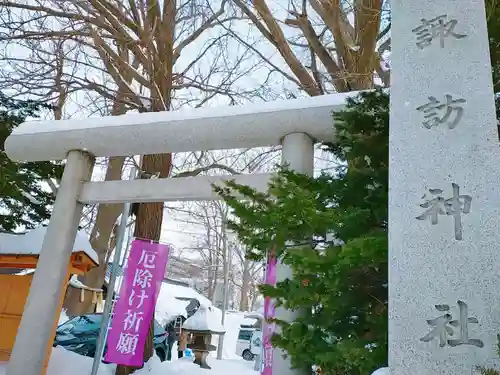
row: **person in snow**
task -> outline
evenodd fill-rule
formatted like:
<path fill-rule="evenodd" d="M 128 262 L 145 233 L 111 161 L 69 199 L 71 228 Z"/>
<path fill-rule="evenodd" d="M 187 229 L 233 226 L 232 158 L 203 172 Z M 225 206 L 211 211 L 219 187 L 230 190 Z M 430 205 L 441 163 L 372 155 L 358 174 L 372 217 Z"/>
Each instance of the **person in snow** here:
<path fill-rule="evenodd" d="M 167 333 L 167 361 L 171 361 L 172 359 L 172 349 L 173 345 L 178 339 L 175 327 L 175 320 L 169 323 L 165 328 L 165 329 Z"/>

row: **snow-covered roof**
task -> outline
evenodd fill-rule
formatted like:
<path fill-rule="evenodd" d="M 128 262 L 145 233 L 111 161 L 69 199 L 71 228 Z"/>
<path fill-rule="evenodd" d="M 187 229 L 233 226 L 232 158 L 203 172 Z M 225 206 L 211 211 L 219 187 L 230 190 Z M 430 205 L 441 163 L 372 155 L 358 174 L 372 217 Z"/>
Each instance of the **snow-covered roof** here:
<path fill-rule="evenodd" d="M 5 143 L 5 151 L 11 160 L 24 161 L 63 160 L 71 150 L 85 150 L 96 156 L 121 156 L 149 154 L 167 152 L 182 152 L 204 150 L 243 148 L 278 145 L 285 135 L 296 132 L 303 132 L 320 141 L 332 140 L 333 131 L 332 111 L 343 109 L 347 97 L 357 95 L 353 92 L 262 103 L 256 103 L 225 107 L 187 108 L 181 110 L 79 119 L 52 121 L 33 121 L 25 122 L 16 127 Z"/>
<path fill-rule="evenodd" d="M 0 233 L 0 254 L 32 255 L 39 255 L 42 247 L 43 241 L 47 228 L 45 227 L 39 227 L 23 234 L 18 234 Z M 83 231 L 79 231 L 76 236 L 73 248 L 73 253 L 79 252 L 83 252 L 98 265 L 98 256 L 92 247 L 88 239 L 88 235 Z"/>
<path fill-rule="evenodd" d="M 186 330 L 197 331 L 209 331 L 215 334 L 222 334 L 226 332 L 225 328 L 221 324 L 215 311 L 212 307 L 200 306 L 200 308 L 194 314 L 194 315 L 187 319 L 181 327 Z"/>
<path fill-rule="evenodd" d="M 259 320 L 264 319 L 264 315 L 258 312 L 250 312 L 245 314 L 244 317 L 250 319 L 255 319 Z"/>
<path fill-rule="evenodd" d="M 182 316 L 187 319 L 187 312 L 186 308 L 189 303 L 188 301 L 183 301 L 172 297 L 167 294 L 160 291 L 155 308 L 155 317 L 158 322 L 163 326 L 167 324 L 173 319 L 178 316 Z"/>
<path fill-rule="evenodd" d="M 78 281 L 77 275 L 72 275 L 69 281 L 69 285 L 74 288 L 79 289 L 87 290 L 93 292 L 101 292 L 104 291 L 100 288 L 93 288 L 86 285 L 79 280 Z"/>
<path fill-rule="evenodd" d="M 186 308 L 189 304 L 191 299 L 196 299 L 200 304 L 200 306 L 211 306 L 211 301 L 191 288 L 186 286 L 171 284 L 167 282 L 162 282 L 155 310 L 155 318 L 163 325 L 167 324 L 171 319 L 177 316 L 183 316 L 187 319 L 187 312 Z M 118 293 L 123 277 L 123 276 L 117 276 L 114 291 Z M 110 273 L 106 273 L 105 282 L 109 282 Z M 123 271 L 120 267 L 120 273 L 123 275 Z"/>
<path fill-rule="evenodd" d="M 171 284 L 164 282 L 162 285 L 162 290 L 166 290 L 167 293 L 178 299 L 197 299 L 201 306 L 209 307 L 213 305 L 210 300 L 198 292 L 194 289 L 190 287 L 181 285 Z"/>
<path fill-rule="evenodd" d="M 192 299 L 196 299 L 203 306 L 213 306 L 210 300 L 196 291 L 192 288 L 188 286 L 173 284 L 163 281 L 160 293 L 167 295 L 173 298 L 184 300 Z M 120 266 L 119 270 L 115 285 L 115 292 L 118 292 L 123 276 L 123 271 Z M 108 282 L 109 280 L 111 270 L 105 274 L 105 281 Z"/>

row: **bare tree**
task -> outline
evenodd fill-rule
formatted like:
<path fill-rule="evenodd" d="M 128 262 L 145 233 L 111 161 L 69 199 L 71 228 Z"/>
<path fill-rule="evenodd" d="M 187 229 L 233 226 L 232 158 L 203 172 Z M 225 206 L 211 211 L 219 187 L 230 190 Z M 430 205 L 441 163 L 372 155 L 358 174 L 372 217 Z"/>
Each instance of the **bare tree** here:
<path fill-rule="evenodd" d="M 236 292 L 239 292 L 239 300 L 237 304 L 241 311 L 248 311 L 250 307 L 250 299 L 256 292 L 257 286 L 262 280 L 262 264 L 250 261 L 246 257 L 246 249 L 240 244 L 232 233 L 225 227 L 224 222 L 230 214 L 225 203 L 214 201 L 208 202 L 188 202 L 168 208 L 176 221 L 189 228 L 189 234 L 193 241 L 185 250 L 193 253 L 201 259 L 205 272 L 204 274 L 206 287 L 200 290 L 216 304 L 216 291 L 222 282 L 227 270 L 228 282 L 221 287 L 232 293 L 232 298 L 236 298 Z M 228 244 L 226 252 L 224 245 L 224 239 Z"/>
<path fill-rule="evenodd" d="M 235 242 L 233 253 L 236 259 L 231 277 L 232 282 L 239 290 L 239 302 L 238 306 L 240 311 L 249 311 L 257 294 L 257 287 L 262 281 L 263 264 L 249 260 L 246 256 L 247 250 L 242 244 Z"/>
<path fill-rule="evenodd" d="M 377 0 L 342 1 L 338 0 L 290 0 L 285 8 L 285 2 L 279 3 L 263 0 L 244 1 L 240 0 L 230 0 L 256 28 L 260 37 L 265 38 L 273 51 L 279 53 L 281 60 L 271 57 L 272 53 L 263 53 L 264 47 L 255 48 L 248 43 L 248 37 L 237 32 L 237 28 L 230 30 L 236 39 L 256 52 L 271 68 L 270 74 L 278 73 L 288 81 L 310 96 L 320 95 L 333 91 L 342 92 L 372 88 L 376 83 L 377 77 L 385 87 L 389 85 L 390 74 L 383 60 L 384 53 L 390 48 L 390 20 L 382 14 L 390 9 L 387 1 Z M 384 30 L 379 30 L 382 22 Z"/>
<path fill-rule="evenodd" d="M 251 263 L 244 263 L 244 255 L 240 246 L 234 238 L 228 238 L 230 253 L 223 255 L 223 237 L 232 237 L 230 233 L 226 233 L 222 224 L 223 218 L 229 214 L 225 205 L 221 202 L 182 202 L 168 206 L 168 211 L 175 221 L 188 228 L 186 236 L 191 238 L 191 243 L 185 250 L 195 254 L 201 261 L 205 271 L 204 275 L 206 284 L 205 295 L 215 303 L 215 293 L 224 274 L 223 269 L 232 259 L 229 282 L 233 285 L 232 289 L 251 288 L 249 280 L 253 277 L 254 269 Z M 279 160 L 279 154 L 275 148 L 265 149 L 224 150 L 210 153 L 202 152 L 185 155 L 177 155 L 183 159 L 182 168 L 189 169 L 194 173 L 210 174 L 211 170 L 205 167 L 201 167 L 193 169 L 186 166 L 195 163 L 202 163 L 210 167 L 221 167 L 222 173 L 229 174 L 268 172 L 274 170 Z M 190 175 L 192 172 L 178 172 L 176 176 Z"/>
<path fill-rule="evenodd" d="M 169 207 L 169 211 L 175 219 L 178 222 L 189 228 L 191 239 L 191 245 L 184 250 L 190 252 L 200 259 L 204 271 L 202 275 L 207 280 L 200 280 L 206 285 L 199 290 L 207 296 L 215 304 L 216 292 L 222 269 L 224 268 L 227 258 L 223 252 L 223 238 L 228 235 L 223 231 L 222 218 L 221 214 L 227 214 L 227 207 L 220 202 L 212 201 L 205 202 L 185 202 L 175 207 Z"/>
<path fill-rule="evenodd" d="M 0 79 L 0 87 L 15 89 L 15 95 L 24 95 L 28 94 L 52 105 L 55 121 L 64 118 L 64 110 L 71 104 L 64 106 L 68 101 L 74 98 L 75 94 L 82 93 L 85 89 L 75 85 L 72 80 L 78 78 L 76 72 L 80 69 L 80 65 L 84 65 L 81 74 L 89 74 L 89 65 L 84 63 L 85 59 L 85 51 L 76 43 L 69 39 L 52 39 L 45 42 L 37 39 L 20 40 L 16 45 L 25 47 L 29 55 L 25 57 L 3 55 L 2 62 L 7 66 L 9 74 L 3 73 Z M 81 281 L 95 289 L 103 285 L 105 268 L 110 254 L 110 240 L 115 222 L 121 210 L 121 205 L 101 205 L 97 211 L 94 207 L 88 207 L 84 215 L 91 215 L 85 221 L 92 224 L 90 235 L 90 242 L 98 254 L 100 263 L 99 267 L 89 272 Z M 92 310 L 93 300 L 89 294 L 85 293 L 82 301 L 80 291 L 70 289 L 64 305 L 70 315 L 78 315 Z M 104 177 L 108 180 L 120 179 L 125 158 L 121 157 L 112 157 L 106 161 L 107 169 Z M 115 99 L 110 110 L 102 113 L 116 115 L 125 113 L 126 107 L 120 99 Z M 57 193 L 57 185 L 50 184 L 54 193 Z M 123 90 L 118 89 L 117 98 L 121 98 Z M 94 95 L 87 99 L 92 100 L 99 98 Z"/>

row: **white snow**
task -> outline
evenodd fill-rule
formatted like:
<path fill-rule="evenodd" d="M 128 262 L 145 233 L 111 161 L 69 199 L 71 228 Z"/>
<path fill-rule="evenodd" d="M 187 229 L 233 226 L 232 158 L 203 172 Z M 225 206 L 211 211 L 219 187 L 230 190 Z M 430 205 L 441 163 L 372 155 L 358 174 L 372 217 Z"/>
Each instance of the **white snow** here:
<path fill-rule="evenodd" d="M 30 194 L 26 192 L 21 190 L 20 192 L 22 196 L 29 200 L 32 204 L 40 205 L 44 204 L 42 202 L 38 200 Z"/>
<path fill-rule="evenodd" d="M 190 151 L 261 147 L 279 145 L 284 135 L 296 132 L 305 132 L 318 141 L 329 141 L 333 138 L 331 113 L 344 107 L 345 99 L 351 96 L 357 96 L 357 92 L 351 92 L 261 103 L 249 103 L 244 105 L 223 107 L 187 108 L 175 111 L 154 112 L 95 118 L 75 119 L 52 121 L 25 122 L 18 126 L 6 140 L 5 151 L 11 160 L 20 161 L 61 160 L 66 158 L 68 151 L 85 149 L 96 157 L 109 156 L 152 154 L 166 152 L 186 152 Z"/>
<path fill-rule="evenodd" d="M 169 323 L 174 317 L 178 316 L 182 316 L 187 318 L 187 314 L 186 307 L 189 303 L 189 301 L 185 301 L 179 300 L 167 294 L 160 292 L 155 308 L 155 317 L 158 322 L 163 326 Z"/>
<path fill-rule="evenodd" d="M 0 254 L 38 255 L 40 253 L 47 228 L 45 227 L 40 227 L 23 234 L 16 234 L 0 233 Z M 73 248 L 73 252 L 83 252 L 89 256 L 98 265 L 98 258 L 97 254 L 92 247 L 88 239 L 88 235 L 83 231 L 79 231 L 76 236 Z"/>
<path fill-rule="evenodd" d="M 209 307 L 213 310 L 210 315 L 214 322 L 221 322 L 222 311 L 212 305 L 210 300 L 194 290 L 193 288 L 185 286 L 172 284 L 163 282 L 158 298 L 155 310 L 155 317 L 162 326 L 167 323 L 174 317 L 180 315 L 187 317 L 187 313 L 185 308 L 189 301 L 180 300 L 177 298 L 194 298 L 200 302 L 200 306 Z M 223 358 L 232 359 L 240 358 L 235 354 L 237 340 L 241 324 L 251 325 L 257 321 L 253 318 L 245 318 L 246 312 L 237 312 L 235 313 L 227 313 L 225 318 L 224 329 L 226 332 L 223 338 Z M 117 281 L 114 290 L 118 291 L 123 277 L 117 277 Z M 212 345 L 218 345 L 218 336 L 213 334 L 212 339 Z M 263 308 L 252 314 L 259 316 L 263 314 Z M 175 346 L 172 353 L 176 352 Z"/>
<path fill-rule="evenodd" d="M 196 299 L 202 306 L 212 306 L 211 301 L 207 298 L 199 293 L 191 287 L 179 285 L 171 284 L 163 281 L 161 288 L 158 298 L 158 300 L 163 299 L 167 300 L 169 297 L 179 299 L 177 298 Z M 116 276 L 115 291 L 118 292 L 123 278 L 122 276 Z M 109 280 L 108 276 L 106 276 L 106 282 L 110 281 Z"/>
<path fill-rule="evenodd" d="M 248 103 L 244 105 L 193 108 L 185 107 L 175 111 L 166 111 L 142 113 L 136 113 L 117 116 L 107 116 L 94 118 L 90 117 L 79 119 L 28 121 L 21 124 L 13 130 L 12 134 L 35 134 L 75 130 L 82 130 L 109 127 L 122 127 L 151 124 L 159 125 L 165 123 L 197 119 L 216 119 L 223 116 L 228 117 L 243 115 L 251 115 L 262 113 L 277 112 L 298 109 L 311 109 L 329 106 L 344 105 L 346 98 L 356 96 L 357 92 L 341 93 L 268 102 L 254 103 Z"/>
<path fill-rule="evenodd" d="M 175 298 L 192 298 L 197 300 L 203 306 L 213 306 L 210 300 L 192 288 L 187 286 L 177 285 L 164 282 L 162 285 L 160 294 L 170 295 Z"/>
<path fill-rule="evenodd" d="M 69 320 L 69 318 L 66 313 L 66 309 L 62 309 L 62 310 L 60 314 L 58 322 L 58 326 L 62 324 L 68 320 Z"/>
<path fill-rule="evenodd" d="M 226 331 L 225 335 L 223 337 L 223 351 L 222 356 L 226 359 L 234 359 L 241 358 L 236 353 L 236 347 L 241 324 L 250 325 L 254 324 L 256 320 L 252 318 L 245 318 L 246 313 L 240 312 L 236 313 L 227 313 L 225 318 L 224 327 Z M 221 310 L 215 308 L 215 313 L 217 316 L 218 321 L 220 321 L 221 314 Z M 214 336 L 212 338 L 212 344 L 218 346 L 218 337 Z"/>
<path fill-rule="evenodd" d="M 92 358 L 82 356 L 59 347 L 53 348 L 46 375 L 89 375 L 92 367 Z M 101 364 L 98 375 L 114 375 L 115 365 L 107 364 Z M 0 375 L 5 375 L 6 364 L 0 364 Z"/>
<path fill-rule="evenodd" d="M 212 370 L 204 370 L 192 364 L 192 358 L 185 358 L 178 360 L 175 354 L 173 357 L 173 362 L 168 362 L 160 363 L 157 357 L 150 360 L 143 369 L 136 372 L 137 375 L 163 375 L 167 374 L 186 375 L 226 375 L 236 373 L 239 375 L 258 375 L 253 370 L 253 362 L 248 362 L 243 360 L 235 354 L 236 344 L 240 326 L 242 324 L 253 324 L 256 320 L 243 317 L 246 313 L 239 312 L 226 314 L 225 326 L 226 332 L 224 336 L 223 356 L 223 360 L 216 360 L 214 352 L 209 358 L 209 363 L 212 367 Z M 46 375 L 88 375 L 92 366 L 92 359 L 75 354 L 60 347 L 53 348 L 48 370 Z M 115 366 L 111 365 L 101 364 L 98 375 L 114 375 Z M 213 308 L 212 318 L 220 321 L 221 310 Z M 58 324 L 61 324 L 68 320 L 65 310 L 63 310 L 60 315 Z M 5 364 L 0 364 L 0 375 L 5 375 Z M 218 346 L 218 336 L 212 336 L 212 344 Z M 171 353 L 177 353 L 176 342 Z M 383 373 L 375 375 L 388 375 Z"/>
<path fill-rule="evenodd" d="M 198 300 L 201 306 L 211 306 L 211 301 L 188 286 L 176 285 L 163 282 L 160 290 L 155 308 L 155 317 L 161 325 L 167 324 L 173 317 L 181 315 L 187 318 L 187 313 L 186 308 L 190 301 L 188 300 L 181 300 L 178 298 L 193 299 Z M 119 293 L 120 286 L 123 280 L 123 276 L 117 276 L 115 286 L 115 292 Z M 108 276 L 105 281 L 109 281 Z"/>
<path fill-rule="evenodd" d="M 245 318 L 261 320 L 262 319 L 264 319 L 264 315 L 260 313 L 256 312 L 251 312 L 253 313 L 249 313 L 245 314 Z"/>
<path fill-rule="evenodd" d="M 78 279 L 76 275 L 72 275 L 69 282 L 69 285 L 77 289 L 82 289 L 95 292 L 101 292 L 104 290 L 97 288 L 92 288 L 86 285 L 79 280 Z"/>
<path fill-rule="evenodd" d="M 379 369 L 372 373 L 372 375 L 390 375 L 389 368 L 386 367 L 384 368 Z"/>
<path fill-rule="evenodd" d="M 213 357 L 209 357 L 208 362 L 213 370 L 205 370 L 192 363 L 193 358 L 184 358 L 177 360 L 161 362 L 155 355 L 144 367 L 133 374 L 138 375 L 163 375 L 167 374 L 184 375 L 227 375 L 231 374 L 246 375 L 258 375 L 253 370 L 253 362 L 249 362 L 241 360 L 217 360 Z M 52 354 L 47 372 L 47 375 L 86 375 L 90 374 L 92 366 L 92 358 L 82 356 L 68 351 L 60 347 L 57 347 L 52 349 Z M 98 375 L 114 375 L 116 366 L 112 364 L 101 364 L 99 368 Z M 0 375 L 5 375 L 6 364 L 0 364 Z"/>
<path fill-rule="evenodd" d="M 215 334 L 221 334 L 225 333 L 225 328 L 221 325 L 219 316 L 215 312 L 213 307 L 200 306 L 200 308 L 189 318 L 185 321 L 182 327 L 186 330 L 205 331 L 210 331 Z"/>
<path fill-rule="evenodd" d="M 210 355 L 207 361 L 212 368 L 211 370 L 203 369 L 192 363 L 193 359 L 191 358 L 184 358 L 170 362 L 159 362 L 158 358 L 155 357 L 146 364 L 144 368 L 136 372 L 137 375 L 167 375 L 171 374 L 180 375 L 252 375 L 258 375 L 258 372 L 254 371 L 253 368 L 254 363 L 251 361 L 245 361 L 241 359 L 233 360 L 218 360 L 211 356 Z"/>

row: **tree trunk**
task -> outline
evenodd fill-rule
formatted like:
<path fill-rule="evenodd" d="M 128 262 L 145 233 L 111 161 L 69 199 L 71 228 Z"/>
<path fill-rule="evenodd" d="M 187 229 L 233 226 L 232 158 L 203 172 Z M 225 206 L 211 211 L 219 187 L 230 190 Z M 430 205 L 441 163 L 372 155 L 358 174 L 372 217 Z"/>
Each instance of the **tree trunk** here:
<path fill-rule="evenodd" d="M 78 279 L 86 285 L 93 288 L 101 288 L 105 280 L 105 275 L 107 267 L 108 253 L 115 246 L 110 246 L 110 238 L 118 218 L 123 209 L 123 204 L 99 204 L 96 219 L 90 237 L 90 242 L 93 248 L 98 253 L 99 267 L 92 270 Z M 81 291 L 70 287 L 64 303 L 68 315 L 80 315 L 94 311 L 95 306 L 92 302 L 92 297 L 91 293 L 86 291 L 84 294 L 84 300 L 80 302 L 80 295 Z M 105 178 L 106 181 L 121 180 L 123 167 L 125 161 L 125 157 L 119 156 L 109 157 Z M 126 108 L 122 101 L 126 95 L 121 88 L 117 94 L 117 99 L 113 104 L 111 115 L 120 115 L 126 113 Z M 128 55 L 124 55 L 123 58 L 128 60 Z M 132 82 L 129 76 L 127 83 Z"/>
<path fill-rule="evenodd" d="M 217 294 L 218 279 L 219 269 L 219 260 L 217 257 L 216 260 L 215 267 L 213 267 L 214 270 L 212 288 L 212 294 L 210 298 L 211 302 L 215 305 Z"/>
<path fill-rule="evenodd" d="M 250 262 L 248 259 L 245 259 L 243 266 L 242 282 L 241 287 L 241 291 L 239 309 L 241 311 L 248 311 L 249 305 L 249 304 L 250 278 L 251 276 L 249 268 Z"/>
<path fill-rule="evenodd" d="M 207 285 L 208 283 L 207 292 L 207 298 L 210 300 L 212 300 L 214 295 L 214 279 L 215 281 L 214 274 L 214 270 L 211 268 L 207 270 L 208 276 L 208 280 Z"/>
<path fill-rule="evenodd" d="M 251 287 L 251 302 L 250 311 L 255 311 L 255 307 L 257 300 L 258 294 L 256 291 L 256 286 L 252 284 Z"/>
<path fill-rule="evenodd" d="M 138 208 L 134 233 L 134 238 L 156 241 L 160 239 L 164 207 L 164 202 L 159 203 L 147 203 L 139 204 Z M 145 155 L 143 159 L 141 170 L 147 174 L 151 174 L 159 173 L 161 178 L 167 178 L 170 172 L 172 163 L 172 154 L 161 154 L 159 155 Z M 151 320 L 144 350 L 144 364 L 152 357 L 154 348 L 153 340 L 154 332 L 154 327 L 153 322 Z M 134 372 L 136 368 L 122 365 L 118 365 L 116 371 L 116 375 L 127 375 Z"/>
<path fill-rule="evenodd" d="M 92 288 L 101 288 L 104 282 L 109 250 L 109 240 L 113 231 L 114 225 L 121 212 L 123 205 L 117 204 L 104 204 L 99 206 L 95 224 L 94 224 L 90 238 L 90 242 L 94 250 L 97 252 L 99 260 L 99 267 L 93 269 L 84 275 L 79 277 L 79 281 Z M 93 312 L 95 307 L 92 301 L 92 293 L 88 291 L 84 291 L 84 300 L 80 301 L 81 290 L 69 287 L 64 306 L 67 310 L 68 316 L 75 316 Z M 120 180 L 125 157 L 110 157 L 105 178 L 106 181 L 115 180 Z"/>

